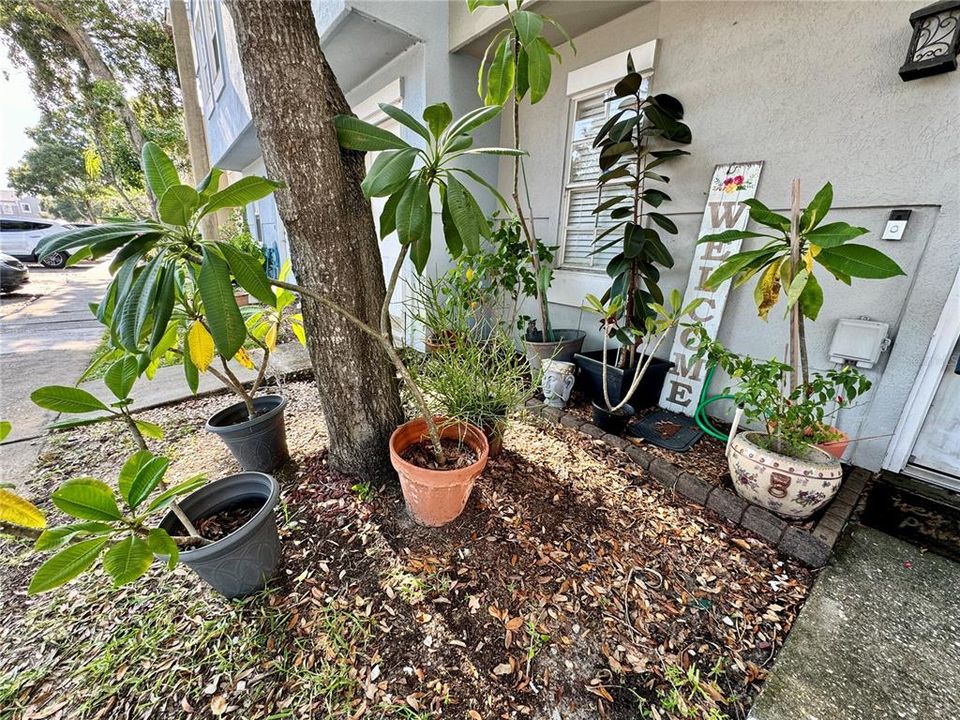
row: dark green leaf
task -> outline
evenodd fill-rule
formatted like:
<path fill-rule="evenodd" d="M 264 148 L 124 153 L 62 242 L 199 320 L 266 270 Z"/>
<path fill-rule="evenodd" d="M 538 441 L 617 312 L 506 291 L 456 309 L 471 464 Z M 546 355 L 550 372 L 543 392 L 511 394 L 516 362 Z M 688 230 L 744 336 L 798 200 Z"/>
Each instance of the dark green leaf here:
<path fill-rule="evenodd" d="M 492 106 L 501 106 L 505 103 L 514 87 L 515 71 L 513 58 L 511 38 L 507 36 L 501 40 L 495 53 L 488 72 L 486 94 L 484 100 L 485 105 Z"/>
<path fill-rule="evenodd" d="M 142 146 L 142 164 L 147 184 L 156 199 L 161 198 L 167 190 L 181 182 L 175 166 L 171 160 L 156 143 L 148 141 Z"/>
<path fill-rule="evenodd" d="M 852 226 L 844 222 L 837 222 L 821 226 L 805 234 L 805 238 L 812 244 L 825 248 L 833 248 L 841 245 L 854 238 L 870 232 L 865 228 Z"/>
<path fill-rule="evenodd" d="M 176 290 L 175 283 L 177 270 L 172 264 L 163 268 L 161 277 L 158 282 L 155 296 L 153 314 L 153 327 L 148 350 L 152 353 L 163 340 L 169 330 L 169 324 L 172 314 L 176 297 Z"/>
<path fill-rule="evenodd" d="M 117 399 L 122 400 L 127 398 L 134 384 L 140 373 L 139 361 L 135 355 L 127 354 L 110 366 L 104 376 L 104 383 Z"/>
<path fill-rule="evenodd" d="M 385 114 L 414 132 L 428 142 L 430 142 L 430 135 L 425 126 L 423 125 L 407 112 L 400 108 L 392 105 L 382 103 L 378 105 Z"/>
<path fill-rule="evenodd" d="M 207 202 L 201 209 L 201 217 L 225 208 L 243 207 L 250 203 L 268 196 L 277 189 L 284 187 L 283 183 L 256 176 L 247 176 L 213 194 Z"/>
<path fill-rule="evenodd" d="M 402 188 L 391 195 L 383 206 L 379 220 L 379 233 L 380 239 L 383 239 L 396 230 L 396 213 L 399 202 L 403 194 Z"/>
<path fill-rule="evenodd" d="M 200 204 L 201 200 L 197 191 L 191 186 L 178 184 L 168 188 L 159 199 L 157 208 L 160 219 L 169 224 L 182 227 L 188 227 L 193 216 Z"/>
<path fill-rule="evenodd" d="M 614 87 L 614 97 L 620 98 L 636 94 L 641 87 L 643 78 L 639 73 L 631 72 L 619 80 Z"/>
<path fill-rule="evenodd" d="M 383 151 L 377 156 L 367 175 L 361 183 L 361 188 L 367 198 L 389 196 L 402 187 L 409 176 L 418 152 L 414 147 L 400 150 L 390 151 Z"/>
<path fill-rule="evenodd" d="M 392 133 L 369 123 L 360 120 L 355 117 L 346 115 L 339 115 L 334 118 L 339 143 L 343 148 L 360 151 L 378 151 L 394 149 L 401 149 L 410 147 L 404 140 Z"/>
<path fill-rule="evenodd" d="M 516 32 L 522 46 L 526 48 L 534 44 L 543 30 L 543 20 L 539 15 L 525 10 L 521 10 L 514 13 L 513 18 Z"/>
<path fill-rule="evenodd" d="M 770 238 L 771 236 L 750 231 L 740 230 L 727 230 L 717 233 L 703 236 L 698 240 L 698 244 L 711 243 L 727 243 L 745 239 L 760 237 L 765 237 Z"/>
<path fill-rule="evenodd" d="M 812 321 L 816 321 L 820 310 L 823 304 L 824 297 L 822 288 L 814 275 L 810 274 L 806 284 L 799 298 L 800 309 L 804 316 Z"/>
<path fill-rule="evenodd" d="M 104 522 L 88 521 L 90 522 L 77 523 L 49 528 L 43 531 L 34 544 L 33 551 L 44 552 L 49 551 L 61 546 L 78 535 L 100 535 L 107 534 L 113 531 L 113 526 Z"/>
<path fill-rule="evenodd" d="M 543 38 L 538 38 L 537 41 L 526 47 L 527 61 L 527 80 L 530 90 L 530 98 L 531 104 L 536 104 L 547 94 L 551 80 L 552 68 L 549 54 L 546 48 L 550 47 Z"/>
<path fill-rule="evenodd" d="M 103 556 L 103 568 L 113 580 L 114 587 L 118 587 L 136 580 L 146 573 L 153 561 L 153 555 L 145 542 L 133 535 L 129 535 L 111 546 Z"/>
<path fill-rule="evenodd" d="M 663 229 L 669 233 L 674 234 L 678 234 L 678 229 L 675 223 L 669 218 L 662 214 L 652 212 L 648 214 L 649 218 Z"/>
<path fill-rule="evenodd" d="M 713 289 L 717 287 L 723 282 L 740 272 L 750 263 L 760 258 L 767 258 L 772 261 L 778 254 L 783 252 L 783 248 L 773 247 L 737 253 L 726 260 L 708 277 L 704 284 L 705 289 Z"/>
<path fill-rule="evenodd" d="M 437 103 L 427 107 L 423 112 L 423 119 L 426 121 L 432 135 L 439 138 L 452 121 L 453 115 L 450 106 L 446 103 Z"/>
<path fill-rule="evenodd" d="M 167 505 L 177 497 L 194 491 L 206 484 L 206 478 L 200 475 L 197 475 L 169 488 L 160 494 L 149 503 L 147 512 L 151 513 Z"/>
<path fill-rule="evenodd" d="M 203 251 L 203 262 L 199 273 L 198 286 L 209 328 L 218 352 L 224 359 L 232 359 L 246 340 L 246 327 L 234 295 L 227 263 L 213 252 L 204 246 Z"/>
<path fill-rule="evenodd" d="M 64 584 L 76 577 L 89 568 L 95 562 L 109 538 L 100 537 L 74 543 L 47 560 L 40 566 L 29 584 L 28 593 L 32 595 L 49 590 Z"/>
<path fill-rule="evenodd" d="M 405 245 L 420 241 L 425 239 L 429 252 L 430 208 L 429 185 L 418 177 L 414 177 L 409 180 L 397 206 L 397 230 L 400 242 Z"/>
<path fill-rule="evenodd" d="M 176 543 L 166 530 L 159 528 L 154 528 L 149 531 L 146 539 L 146 543 L 151 552 L 157 555 L 167 556 L 167 563 L 168 569 L 173 569 L 178 561 L 179 555 L 179 550 Z"/>
<path fill-rule="evenodd" d="M 196 188 L 202 202 L 206 203 L 212 195 L 219 191 L 220 180 L 223 176 L 223 171 L 219 168 L 213 167 Z"/>
<path fill-rule="evenodd" d="M 817 261 L 829 270 L 851 277 L 871 279 L 883 279 L 906 274 L 896 262 L 883 253 L 871 247 L 857 244 L 845 244 L 832 248 L 824 248 L 814 257 Z"/>
<path fill-rule="evenodd" d="M 189 388 L 192 393 L 196 394 L 199 384 L 199 372 L 197 368 L 190 357 L 189 352 L 186 351 L 181 354 L 185 378 Z"/>
<path fill-rule="evenodd" d="M 467 197 L 469 191 L 451 174 L 447 176 L 446 203 L 450 217 L 457 231 L 458 236 L 465 246 L 469 255 L 480 251 L 479 237 L 479 229 L 471 203 Z"/>
<path fill-rule="evenodd" d="M 750 208 L 750 219 L 760 224 L 780 230 L 785 233 L 790 231 L 790 220 L 783 216 L 773 212 L 757 199 L 748 199 L 741 201 Z"/>
<path fill-rule="evenodd" d="M 102 410 L 107 412 L 109 407 L 87 391 L 74 387 L 52 385 L 39 388 L 31 393 L 31 400 L 40 407 L 57 412 L 76 414 Z"/>
<path fill-rule="evenodd" d="M 263 265 L 248 254 L 227 243 L 216 243 L 217 246 L 223 255 L 233 276 L 241 287 L 262 303 L 270 307 L 276 307 L 277 300 L 264 270 Z"/>
<path fill-rule="evenodd" d="M 79 519 L 103 521 L 119 520 L 122 516 L 118 507 L 113 493 L 109 486 L 97 479 L 84 477 L 69 480 L 60 485 L 51 495 L 51 499 L 56 507 L 68 514 Z"/>
<path fill-rule="evenodd" d="M 801 233 L 806 233 L 817 226 L 824 218 L 829 211 L 833 200 L 833 190 L 832 185 L 828 182 L 816 194 L 802 214 L 800 220 L 800 229 Z"/>

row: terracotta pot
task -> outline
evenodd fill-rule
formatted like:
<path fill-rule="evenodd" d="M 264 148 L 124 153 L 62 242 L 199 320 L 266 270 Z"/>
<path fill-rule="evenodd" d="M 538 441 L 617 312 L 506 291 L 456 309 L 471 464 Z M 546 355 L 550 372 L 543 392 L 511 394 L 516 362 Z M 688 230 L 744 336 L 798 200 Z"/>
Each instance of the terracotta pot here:
<path fill-rule="evenodd" d="M 816 447 L 830 454 L 834 457 L 838 459 L 842 458 L 849 444 L 850 440 L 849 435 L 843 431 L 831 426 L 831 429 L 840 435 L 840 438 L 836 440 L 818 444 Z"/>
<path fill-rule="evenodd" d="M 746 431 L 739 433 L 732 441 L 727 453 L 729 470 L 737 493 L 746 500 L 785 517 L 801 519 L 811 516 L 834 497 L 842 481 L 843 473 L 839 460 L 814 446 L 807 446 L 803 458 L 796 458 L 766 449 L 757 443 L 764 433 Z"/>
<path fill-rule="evenodd" d="M 249 293 L 245 292 L 235 292 L 235 298 L 237 305 L 241 307 L 249 305 Z"/>
<path fill-rule="evenodd" d="M 501 419 L 491 424 L 484 425 L 482 429 L 489 445 L 489 459 L 493 459 L 498 458 L 502 450 L 503 438 L 506 428 L 506 419 Z"/>
<path fill-rule="evenodd" d="M 432 334 L 425 339 L 424 342 L 427 353 L 433 353 L 451 348 L 456 344 L 455 335 L 452 331 L 445 331 L 439 335 Z"/>
<path fill-rule="evenodd" d="M 426 423 L 421 417 L 399 426 L 391 436 L 389 443 L 391 461 L 399 476 L 404 499 L 414 520 L 420 524 L 433 527 L 443 526 L 457 518 L 463 510 L 477 478 L 486 466 L 489 455 L 489 444 L 482 431 L 474 426 L 466 423 L 443 424 L 447 421 L 440 416 L 433 419 L 440 427 L 441 438 L 461 440 L 479 456 L 478 461 L 469 466 L 454 470 L 434 470 L 420 467 L 408 462 L 401 457 L 402 453 L 413 444 L 429 437 Z"/>

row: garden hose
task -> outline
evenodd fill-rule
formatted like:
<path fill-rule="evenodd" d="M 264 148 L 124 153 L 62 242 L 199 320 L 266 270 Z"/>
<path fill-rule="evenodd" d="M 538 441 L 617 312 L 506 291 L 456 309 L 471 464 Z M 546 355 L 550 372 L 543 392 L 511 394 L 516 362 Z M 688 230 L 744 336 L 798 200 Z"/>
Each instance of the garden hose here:
<path fill-rule="evenodd" d="M 725 394 L 712 396 L 708 396 L 708 392 L 713 375 L 716 369 L 716 364 L 711 364 L 708 370 L 694 417 L 697 424 L 702 431 L 716 439 L 724 441 L 728 439 L 727 434 L 715 428 L 712 424 L 709 417 L 706 412 L 707 406 L 719 400 L 731 400 L 735 399 L 733 395 Z"/>

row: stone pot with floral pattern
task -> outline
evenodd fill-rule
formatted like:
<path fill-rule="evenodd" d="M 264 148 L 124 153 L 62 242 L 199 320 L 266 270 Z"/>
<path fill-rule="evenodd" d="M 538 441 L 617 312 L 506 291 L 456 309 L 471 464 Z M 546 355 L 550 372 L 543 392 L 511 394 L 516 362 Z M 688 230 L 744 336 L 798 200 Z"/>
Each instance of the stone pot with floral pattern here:
<path fill-rule="evenodd" d="M 837 492 L 842 481 L 843 473 L 840 461 L 828 453 L 813 446 L 805 447 L 802 458 L 797 458 L 764 448 L 761 439 L 767 437 L 764 433 L 748 431 L 736 434 L 727 451 L 728 465 L 736 492 L 746 500 L 787 518 L 802 519 L 809 517 L 829 502 Z"/>

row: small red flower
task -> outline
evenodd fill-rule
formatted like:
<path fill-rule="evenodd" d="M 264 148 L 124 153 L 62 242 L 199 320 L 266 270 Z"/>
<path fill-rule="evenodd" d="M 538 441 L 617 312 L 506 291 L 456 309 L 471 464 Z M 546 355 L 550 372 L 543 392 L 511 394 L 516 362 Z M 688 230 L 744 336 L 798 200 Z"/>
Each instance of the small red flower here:
<path fill-rule="evenodd" d="M 738 175 L 733 177 L 733 183 L 737 185 L 742 185 L 744 181 L 744 177 L 742 175 Z"/>
<path fill-rule="evenodd" d="M 723 182 L 723 186 L 727 186 L 735 182 L 735 179 L 731 177 L 727 177 Z"/>
<path fill-rule="evenodd" d="M 843 404 L 845 401 L 843 397 L 841 396 L 837 396 L 836 400 L 839 404 Z"/>

